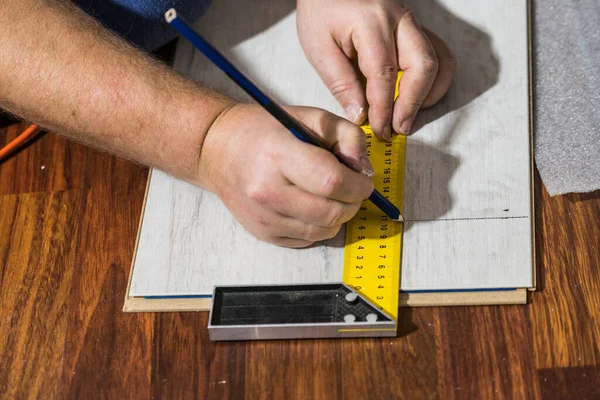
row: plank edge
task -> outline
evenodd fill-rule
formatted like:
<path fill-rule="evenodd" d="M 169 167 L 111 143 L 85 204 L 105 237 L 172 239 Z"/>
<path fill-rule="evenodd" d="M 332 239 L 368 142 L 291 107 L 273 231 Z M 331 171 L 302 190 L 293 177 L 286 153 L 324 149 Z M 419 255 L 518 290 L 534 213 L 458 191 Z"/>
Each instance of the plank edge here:
<path fill-rule="evenodd" d="M 143 223 L 146 213 L 146 208 L 149 190 L 152 176 L 153 172 L 153 168 L 150 168 L 148 174 L 144 196 L 144 198 L 140 214 L 135 243 L 129 274 L 127 286 L 125 294 L 125 299 L 122 311 L 126 311 L 127 304 L 130 297 L 130 290 L 135 264 L 137 257 Z"/>
<path fill-rule="evenodd" d="M 448 292 L 426 293 L 400 293 L 399 307 L 447 306 L 501 305 L 512 305 L 527 304 L 528 290 L 523 288 L 512 290 L 495 291 L 483 292 Z M 212 298 L 170 298 L 151 299 L 140 297 L 131 297 L 127 296 L 123 308 L 123 312 L 204 312 L 209 311 L 212 303 Z"/>

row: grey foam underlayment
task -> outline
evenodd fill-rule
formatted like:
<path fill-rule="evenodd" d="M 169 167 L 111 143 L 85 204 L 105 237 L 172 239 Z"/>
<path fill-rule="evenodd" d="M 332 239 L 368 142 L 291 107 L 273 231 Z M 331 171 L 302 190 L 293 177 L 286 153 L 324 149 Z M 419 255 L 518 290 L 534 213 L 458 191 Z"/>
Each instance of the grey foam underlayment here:
<path fill-rule="evenodd" d="M 600 188 L 600 0 L 535 0 L 533 4 L 534 118 L 535 160 L 545 186 L 551 195 L 573 192 L 588 192 Z"/>

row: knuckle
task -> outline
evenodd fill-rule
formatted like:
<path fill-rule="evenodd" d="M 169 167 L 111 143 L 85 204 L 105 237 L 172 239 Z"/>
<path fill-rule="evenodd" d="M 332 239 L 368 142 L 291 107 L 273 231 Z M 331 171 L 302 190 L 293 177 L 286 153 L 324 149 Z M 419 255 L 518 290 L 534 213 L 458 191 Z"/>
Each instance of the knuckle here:
<path fill-rule="evenodd" d="M 345 183 L 344 180 L 344 176 L 340 169 L 341 168 L 335 168 L 330 171 L 325 177 L 322 182 L 322 189 L 323 193 L 327 196 L 331 196 L 340 191 L 343 187 Z"/>
<path fill-rule="evenodd" d="M 396 81 L 397 76 L 398 72 L 398 68 L 394 64 L 387 63 L 382 63 L 373 68 L 373 72 L 367 78 L 383 80 L 388 81 Z"/>
<path fill-rule="evenodd" d="M 307 225 L 304 229 L 304 231 L 301 237 L 303 240 L 312 241 L 316 241 L 320 240 L 320 231 L 318 227 L 313 225 Z"/>
<path fill-rule="evenodd" d="M 331 93 L 336 97 L 342 94 L 346 93 L 350 91 L 359 84 L 357 79 L 352 80 L 342 79 L 337 79 L 329 83 L 328 87 Z"/>
<path fill-rule="evenodd" d="M 422 105 L 422 101 L 419 100 L 415 98 L 408 98 L 410 99 L 405 99 L 403 102 L 403 104 L 414 111 L 414 110 L 418 110 Z"/>
<path fill-rule="evenodd" d="M 380 2 L 376 3 L 371 6 L 371 10 L 372 16 L 373 16 L 378 20 L 384 22 L 382 21 L 387 21 L 389 18 L 390 13 L 387 6 L 384 4 Z"/>
<path fill-rule="evenodd" d="M 254 222 L 259 228 L 260 229 L 267 234 L 271 229 L 271 225 L 270 221 L 266 218 L 262 216 L 256 214 L 253 218 Z"/>
<path fill-rule="evenodd" d="M 345 222 L 343 219 L 344 215 L 343 209 L 341 206 L 333 205 L 329 208 L 326 218 L 325 222 L 325 226 L 330 228 L 334 227 L 339 226 Z"/>
<path fill-rule="evenodd" d="M 338 234 L 341 229 L 341 225 L 340 225 L 327 230 L 326 234 L 324 239 L 329 239 L 333 238 Z"/>
<path fill-rule="evenodd" d="M 273 194 L 264 183 L 259 183 L 248 188 L 246 193 L 249 198 L 258 203 L 262 205 L 268 204 L 273 201 Z"/>
<path fill-rule="evenodd" d="M 306 228 L 302 239 L 307 241 L 312 242 L 320 241 L 329 239 L 335 236 L 341 227 L 324 228 L 318 226 L 310 225 L 306 227 Z"/>

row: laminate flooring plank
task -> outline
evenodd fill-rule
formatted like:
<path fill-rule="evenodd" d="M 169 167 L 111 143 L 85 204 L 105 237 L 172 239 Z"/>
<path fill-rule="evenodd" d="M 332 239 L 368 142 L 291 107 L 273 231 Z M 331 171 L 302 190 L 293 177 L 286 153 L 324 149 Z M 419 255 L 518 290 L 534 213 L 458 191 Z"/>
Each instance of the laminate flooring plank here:
<path fill-rule="evenodd" d="M 408 140 L 406 165 L 405 216 L 408 220 L 404 242 L 401 286 L 403 290 L 526 287 L 533 286 L 532 256 L 527 10 L 527 0 L 486 2 L 449 0 L 429 0 L 413 4 L 417 14 L 446 38 L 458 61 L 456 81 L 445 98 L 429 110 L 422 111 L 417 121 L 418 131 Z M 283 249 L 260 242 L 243 230 L 216 196 L 155 170 L 152 174 L 131 284 L 131 296 L 210 294 L 214 285 L 233 284 L 327 282 L 340 281 L 343 262 L 343 231 L 337 238 L 307 249 L 297 250 Z M 303 55 L 296 35 L 295 14 L 288 1 L 267 0 L 254 4 L 224 0 L 215 4 L 196 27 L 260 85 L 284 103 L 319 106 L 340 114 L 340 108 Z M 174 66 L 194 78 L 236 97 L 246 98 L 235 84 L 186 42 L 181 41 Z"/>

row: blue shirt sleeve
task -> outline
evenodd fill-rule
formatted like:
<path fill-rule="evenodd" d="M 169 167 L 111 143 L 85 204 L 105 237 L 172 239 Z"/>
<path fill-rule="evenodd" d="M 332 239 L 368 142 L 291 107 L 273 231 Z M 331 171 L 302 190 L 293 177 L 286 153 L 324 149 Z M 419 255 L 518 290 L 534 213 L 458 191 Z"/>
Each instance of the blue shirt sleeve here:
<path fill-rule="evenodd" d="M 180 15 L 190 22 L 194 22 L 206 12 L 212 0 L 74 0 L 76 4 L 87 13 L 98 20 L 105 26 L 139 47 L 149 51 L 154 50 L 177 36 L 177 32 L 164 21 L 163 15 L 170 7 L 175 7 Z"/>

